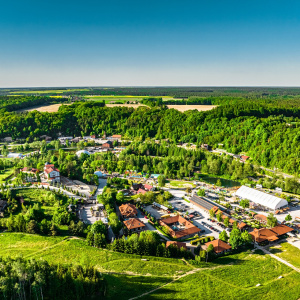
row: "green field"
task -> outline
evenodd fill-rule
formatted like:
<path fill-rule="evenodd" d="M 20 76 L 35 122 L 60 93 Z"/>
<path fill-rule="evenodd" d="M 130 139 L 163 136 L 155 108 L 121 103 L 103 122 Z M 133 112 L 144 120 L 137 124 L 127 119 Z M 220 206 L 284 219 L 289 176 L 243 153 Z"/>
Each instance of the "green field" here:
<path fill-rule="evenodd" d="M 191 187 L 195 188 L 195 186 L 192 182 L 188 181 L 176 181 L 174 180 L 169 182 L 170 187 L 180 188 L 184 188 Z"/>
<path fill-rule="evenodd" d="M 270 247 L 270 252 L 271 252 L 277 256 L 287 261 L 296 267 L 300 268 L 300 249 L 286 242 L 287 243 L 283 243 L 276 247 Z"/>
<path fill-rule="evenodd" d="M 138 102 L 144 99 L 144 98 L 148 98 L 150 96 L 133 96 L 129 95 L 121 96 L 113 96 L 115 95 L 108 96 L 104 96 L 90 95 L 92 96 L 87 96 L 83 97 L 87 100 L 94 101 L 101 101 L 105 100 L 105 103 L 109 103 L 113 104 L 113 102 L 120 102 L 125 103 L 128 101 L 138 101 Z M 171 100 L 176 100 L 172 97 L 167 96 L 164 96 L 155 98 L 161 98 L 164 100 L 162 101 Z"/>
<path fill-rule="evenodd" d="M 0 172 L 0 183 L 4 183 L 6 178 L 9 176 L 13 175 L 14 174 L 14 170 L 11 168 L 10 169 L 2 170 Z"/>
<path fill-rule="evenodd" d="M 153 257 L 145 257 L 114 252 L 95 248 L 87 246 L 86 242 L 80 239 L 56 237 L 46 237 L 17 233 L 1 233 L 0 238 L 0 256 L 5 257 L 9 256 L 14 257 L 22 256 L 26 258 L 43 259 L 56 264 L 92 265 L 102 272 L 108 284 L 106 299 L 129 299 L 151 291 L 158 287 L 162 288 L 144 296 L 141 299 L 242 299 L 298 299 L 300 295 L 299 285 L 300 279 L 300 274 L 270 257 L 261 253 L 254 254 L 250 252 L 231 255 L 217 259 L 212 263 L 193 266 L 180 259 L 172 259 Z M 141 258 L 147 258 L 149 261 L 142 261 Z M 189 272 L 194 273 L 185 276 Z M 257 283 L 262 286 L 256 287 Z M 282 280 L 277 278 L 283 276 Z"/>

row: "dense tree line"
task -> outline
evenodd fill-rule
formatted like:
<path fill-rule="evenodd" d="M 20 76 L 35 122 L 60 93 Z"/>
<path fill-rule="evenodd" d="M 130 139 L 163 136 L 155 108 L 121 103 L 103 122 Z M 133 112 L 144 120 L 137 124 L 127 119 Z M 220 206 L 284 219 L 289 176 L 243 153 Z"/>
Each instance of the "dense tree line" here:
<path fill-rule="evenodd" d="M 101 299 L 104 295 L 106 284 L 101 274 L 94 267 L 51 265 L 47 262 L 42 260 L 25 260 L 20 258 L 16 259 L 6 258 L 0 258 L 0 299 L 26 299 L 30 300 L 47 299 Z"/>

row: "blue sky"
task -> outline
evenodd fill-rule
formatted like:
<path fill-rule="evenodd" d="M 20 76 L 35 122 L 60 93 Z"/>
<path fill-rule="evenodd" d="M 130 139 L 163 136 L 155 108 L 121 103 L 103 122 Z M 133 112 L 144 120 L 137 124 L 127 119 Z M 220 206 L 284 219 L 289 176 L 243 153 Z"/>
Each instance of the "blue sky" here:
<path fill-rule="evenodd" d="M 12 1 L 1 1 L 0 24 L 0 87 L 67 86 L 249 86 L 300 86 L 300 5 L 299 1 L 255 1 L 218 1 L 167 1 L 163 0 L 125 1 L 90 1 L 47 0 L 39 1 Z"/>

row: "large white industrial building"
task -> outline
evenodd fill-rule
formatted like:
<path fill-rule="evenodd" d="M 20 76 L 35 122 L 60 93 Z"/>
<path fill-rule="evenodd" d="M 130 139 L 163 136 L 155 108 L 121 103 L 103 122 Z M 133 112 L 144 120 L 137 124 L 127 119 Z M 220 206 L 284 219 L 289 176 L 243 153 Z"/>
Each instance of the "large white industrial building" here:
<path fill-rule="evenodd" d="M 247 199 L 251 202 L 264 207 L 270 210 L 277 210 L 287 206 L 288 202 L 284 199 L 268 194 L 246 186 L 241 186 L 237 191 L 235 195 L 240 198 L 243 199 Z"/>

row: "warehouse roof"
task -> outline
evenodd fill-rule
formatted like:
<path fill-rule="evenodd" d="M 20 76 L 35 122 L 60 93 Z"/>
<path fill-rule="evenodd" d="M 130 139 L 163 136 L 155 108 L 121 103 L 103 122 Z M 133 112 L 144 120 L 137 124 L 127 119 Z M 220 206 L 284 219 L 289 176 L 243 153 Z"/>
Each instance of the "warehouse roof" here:
<path fill-rule="evenodd" d="M 237 190 L 236 195 L 237 196 L 241 198 L 250 200 L 252 202 L 256 203 L 274 210 L 279 209 L 284 206 L 288 205 L 288 202 L 284 199 L 271 195 L 268 194 L 246 186 L 242 186 Z"/>

